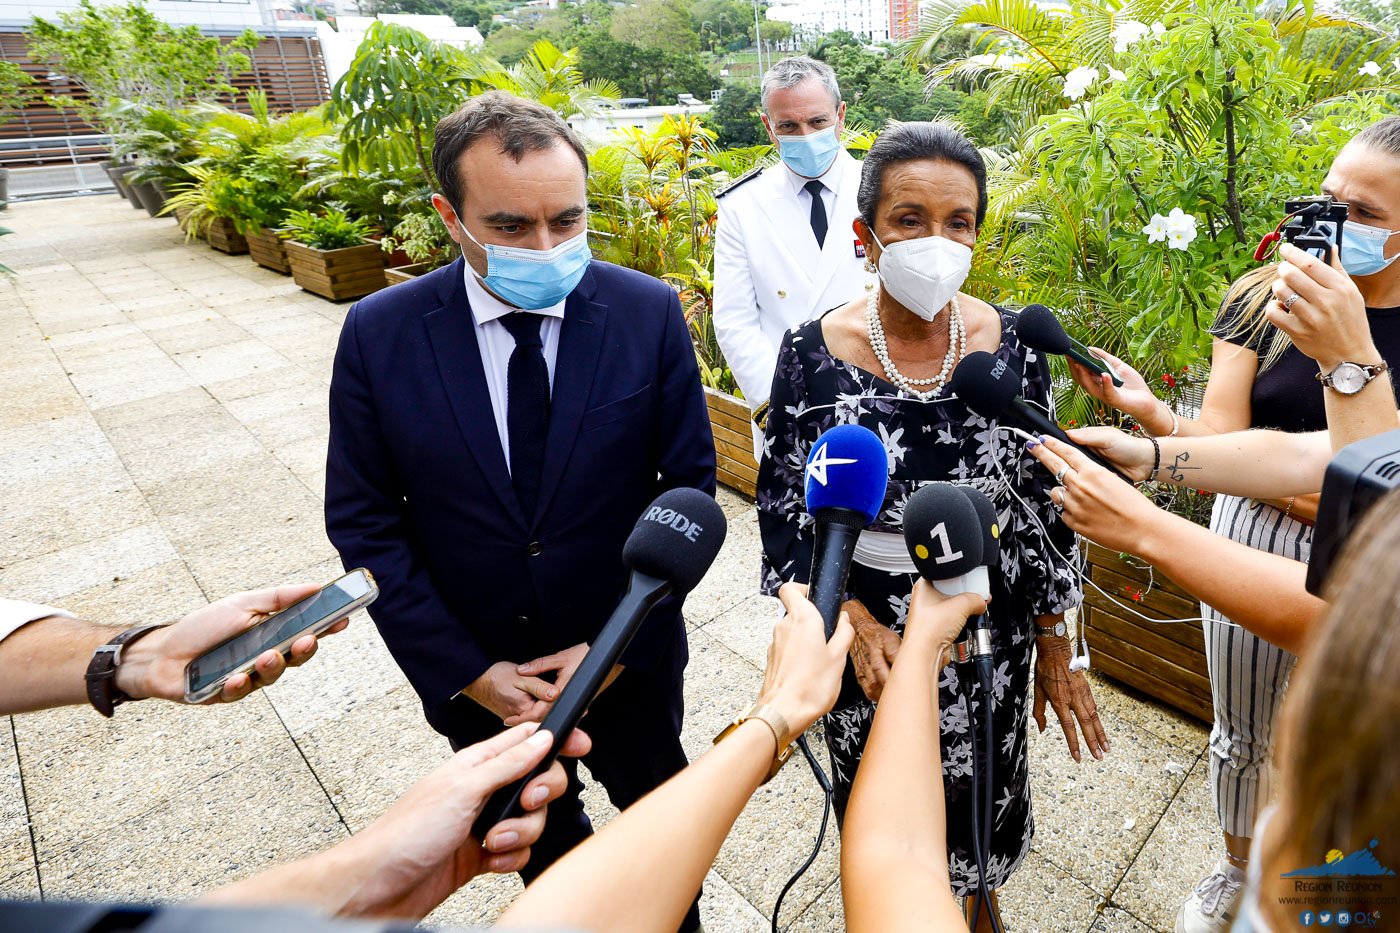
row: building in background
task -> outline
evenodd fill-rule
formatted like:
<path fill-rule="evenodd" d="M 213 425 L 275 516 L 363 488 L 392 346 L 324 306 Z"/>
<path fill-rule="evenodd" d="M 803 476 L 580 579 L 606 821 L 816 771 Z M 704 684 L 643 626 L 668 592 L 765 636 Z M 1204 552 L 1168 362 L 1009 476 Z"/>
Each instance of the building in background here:
<path fill-rule="evenodd" d="M 682 95 L 690 100 L 676 106 L 620 106 L 605 108 L 593 116 L 576 115 L 565 120 L 569 126 L 588 143 L 599 145 L 620 143 L 619 132 L 633 128 L 648 131 L 655 130 L 671 115 L 702 115 L 711 109 L 709 105 L 700 103 L 689 95 Z M 642 99 L 626 99 L 618 104 L 645 103 Z"/>
<path fill-rule="evenodd" d="M 485 41 L 475 26 L 458 27 L 451 17 L 446 15 L 382 14 L 376 16 L 338 15 L 334 30 L 329 23 L 321 22 L 315 25 L 324 54 L 330 82 L 332 86 L 348 69 L 365 34 L 376 20 L 399 24 L 421 32 L 430 39 L 463 49 L 479 49 Z"/>
<path fill-rule="evenodd" d="M 845 30 L 870 43 L 887 41 L 892 38 L 890 17 L 893 2 L 906 2 L 913 4 L 916 0 L 776 0 L 767 10 L 767 19 L 789 22 L 793 24 L 795 34 L 806 40 L 840 30 Z"/>

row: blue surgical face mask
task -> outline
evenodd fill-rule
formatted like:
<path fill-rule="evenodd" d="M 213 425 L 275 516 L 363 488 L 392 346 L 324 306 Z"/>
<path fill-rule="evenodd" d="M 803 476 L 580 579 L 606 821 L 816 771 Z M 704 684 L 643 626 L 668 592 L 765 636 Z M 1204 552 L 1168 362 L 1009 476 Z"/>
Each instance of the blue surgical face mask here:
<path fill-rule="evenodd" d="M 834 126 L 811 134 L 800 136 L 777 136 L 782 161 L 798 175 L 809 178 L 819 178 L 831 167 L 841 147 Z"/>
<path fill-rule="evenodd" d="M 506 302 L 524 310 L 540 310 L 558 304 L 578 285 L 591 259 L 586 227 L 578 235 L 546 251 L 494 244 L 482 244 L 459 222 L 460 230 L 487 254 L 487 274 L 481 279 L 488 289 Z"/>
<path fill-rule="evenodd" d="M 1347 273 L 1352 276 L 1367 276 L 1383 271 L 1400 256 L 1400 252 L 1387 259 L 1384 254 L 1389 237 L 1399 234 L 1400 230 L 1392 231 L 1349 220 L 1344 223 L 1343 240 L 1339 258 Z"/>

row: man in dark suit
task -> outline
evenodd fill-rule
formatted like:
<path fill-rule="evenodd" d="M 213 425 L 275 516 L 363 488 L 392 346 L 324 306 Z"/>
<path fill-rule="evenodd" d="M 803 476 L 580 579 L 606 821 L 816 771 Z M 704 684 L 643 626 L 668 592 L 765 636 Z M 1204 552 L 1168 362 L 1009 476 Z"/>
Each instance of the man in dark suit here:
<path fill-rule="evenodd" d="M 327 531 L 347 567 L 370 568 L 382 592 L 371 613 L 387 646 L 419 694 L 430 724 L 458 747 L 481 741 L 513 722 L 542 719 L 615 605 L 627 579 L 619 554 L 643 508 L 664 489 L 686 485 L 714 492 L 714 447 L 694 353 L 675 291 L 655 278 L 590 258 L 586 238 L 586 154 L 569 127 L 549 108 L 496 92 L 478 96 L 436 128 L 433 161 L 442 191 L 433 202 L 464 255 L 449 266 L 360 300 L 346 317 L 332 376 L 326 500 Z M 583 724 L 594 744 L 583 762 L 623 809 L 687 764 L 679 741 L 686 644 L 679 599 L 662 603 L 642 626 Z M 522 876 L 528 881 L 590 832 L 570 759 L 571 791 L 551 805 L 547 825 Z M 699 927 L 694 906 L 683 929 Z"/>

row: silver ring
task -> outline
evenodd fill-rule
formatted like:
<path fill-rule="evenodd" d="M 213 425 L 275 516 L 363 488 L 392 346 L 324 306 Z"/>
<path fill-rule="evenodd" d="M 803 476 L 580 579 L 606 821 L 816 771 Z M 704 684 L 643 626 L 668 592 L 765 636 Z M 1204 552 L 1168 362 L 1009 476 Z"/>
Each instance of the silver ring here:
<path fill-rule="evenodd" d="M 1064 506 L 1064 497 L 1065 491 L 1062 487 L 1057 486 L 1050 491 L 1049 498 L 1054 508 L 1058 511 L 1062 511 Z M 1054 491 L 1059 490 L 1062 494 L 1060 500 L 1056 500 L 1053 495 Z"/>
<path fill-rule="evenodd" d="M 1054 474 L 1054 480 L 1057 486 L 1063 484 L 1063 480 L 1065 476 L 1071 469 L 1069 466 L 1065 466 Z"/>
<path fill-rule="evenodd" d="M 1291 310 L 1291 307 L 1302 297 L 1296 292 L 1283 301 L 1282 304 L 1285 310 Z"/>

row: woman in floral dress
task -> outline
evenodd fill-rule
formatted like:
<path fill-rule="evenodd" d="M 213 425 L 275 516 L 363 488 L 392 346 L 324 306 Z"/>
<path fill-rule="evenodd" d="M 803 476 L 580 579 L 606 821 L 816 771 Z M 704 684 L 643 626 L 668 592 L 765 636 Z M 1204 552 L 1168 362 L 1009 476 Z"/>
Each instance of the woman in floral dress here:
<path fill-rule="evenodd" d="M 995 789 L 990 851 L 986 853 L 989 887 L 1004 885 L 1029 850 L 1033 832 L 1028 775 L 1026 704 L 1034 666 L 1036 718 L 1044 729 L 1044 704 L 1049 700 L 1078 760 L 1077 717 L 1090 753 L 1099 758 L 1108 746 L 1084 674 L 1068 670 L 1072 649 L 1063 627 L 1063 613 L 1082 597 L 1069 561 L 1076 543 L 1046 495 L 1054 483 L 1029 457 L 1021 440 L 968 409 L 946 386 L 952 371 L 968 351 L 990 351 L 1022 375 L 1022 396 L 1048 410 L 1052 392 L 1047 362 L 1014 337 L 1014 315 L 957 291 L 970 268 L 971 251 L 986 208 L 985 167 L 974 145 L 953 130 L 931 123 L 906 123 L 884 131 L 864 161 L 856 230 L 881 278 L 879 289 L 788 333 L 779 351 L 758 478 L 758 515 L 764 548 L 762 589 L 772 595 L 784 580 L 807 581 L 812 555 L 812 523 L 804 501 L 804 469 L 811 445 L 821 433 L 838 424 L 859 423 L 874 431 L 885 443 L 890 476 L 886 499 L 872 526 L 863 533 L 843 607 L 858 632 L 841 697 L 825 721 L 839 815 L 843 811 L 881 690 L 899 643 L 915 578 L 901 536 L 903 508 L 914 491 L 927 482 L 944 481 L 975 486 L 990 497 L 999 512 L 1001 552 L 988 614 L 995 649 L 992 706 L 996 743 L 993 749 Z M 975 712 L 983 702 L 969 672 L 949 664 L 940 679 L 941 734 L 951 880 L 956 894 L 975 895 L 978 881 L 972 846 L 970 798 L 973 768 L 967 695 Z"/>

